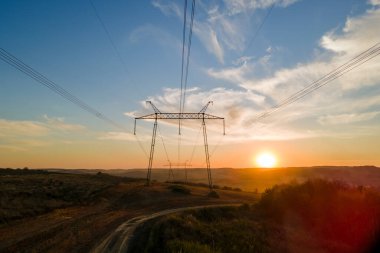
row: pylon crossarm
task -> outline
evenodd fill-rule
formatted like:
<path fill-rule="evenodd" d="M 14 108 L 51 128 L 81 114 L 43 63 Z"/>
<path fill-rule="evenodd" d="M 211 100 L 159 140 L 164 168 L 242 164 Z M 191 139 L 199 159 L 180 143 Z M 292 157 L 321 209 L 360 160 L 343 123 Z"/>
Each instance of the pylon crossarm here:
<path fill-rule="evenodd" d="M 155 113 L 161 113 L 159 109 L 150 101 L 146 101 L 147 104 L 150 104 L 153 109 Z"/>
<path fill-rule="evenodd" d="M 134 118 L 138 120 L 141 119 L 156 119 L 157 116 L 157 119 L 199 119 L 218 119 L 222 120 L 225 118 L 209 114 L 203 113 L 153 113 L 155 114 L 150 114 L 139 117 Z"/>
<path fill-rule="evenodd" d="M 225 136 L 225 119 L 222 117 L 204 113 L 152 113 L 154 114 L 150 114 L 138 117 L 135 118 L 134 129 L 134 133 L 136 136 L 136 124 L 137 120 L 179 120 L 177 119 L 186 120 L 223 120 L 223 133 Z"/>
<path fill-rule="evenodd" d="M 213 104 L 213 101 L 209 101 L 200 111 L 200 113 L 205 113 L 207 109 L 210 104 Z"/>
<path fill-rule="evenodd" d="M 134 133 L 136 135 L 136 124 L 137 120 L 148 120 L 153 119 L 155 120 L 153 130 L 151 146 L 148 168 L 147 179 L 147 185 L 149 185 L 151 180 L 151 173 L 153 162 L 155 142 L 156 137 L 157 125 L 158 120 L 179 120 L 180 123 L 182 119 L 183 120 L 202 120 L 202 124 L 204 141 L 204 145 L 206 160 L 208 180 L 210 190 L 211 192 L 213 188 L 211 170 L 209 151 L 208 144 L 207 135 L 206 120 L 223 120 L 223 133 L 225 136 L 225 118 L 205 113 L 209 105 L 213 103 L 210 101 L 202 108 L 200 112 L 196 113 L 185 113 L 181 112 L 177 113 L 164 113 L 159 110 L 155 107 L 151 101 L 146 102 L 151 105 L 154 111 L 154 113 L 135 118 Z M 187 182 L 187 172 L 186 168 L 191 165 L 185 163 L 185 176 Z M 169 171 L 169 181 L 170 179 L 170 173 L 172 173 L 171 167 L 173 164 L 169 161 L 170 170 Z"/>

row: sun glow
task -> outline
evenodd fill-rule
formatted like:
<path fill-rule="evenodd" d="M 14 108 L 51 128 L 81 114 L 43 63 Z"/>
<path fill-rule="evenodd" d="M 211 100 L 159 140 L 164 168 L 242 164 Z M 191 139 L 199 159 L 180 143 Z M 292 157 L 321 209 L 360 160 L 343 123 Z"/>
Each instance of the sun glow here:
<path fill-rule="evenodd" d="M 256 158 L 256 163 L 259 167 L 266 168 L 273 168 L 276 164 L 276 157 L 271 153 L 260 153 Z"/>

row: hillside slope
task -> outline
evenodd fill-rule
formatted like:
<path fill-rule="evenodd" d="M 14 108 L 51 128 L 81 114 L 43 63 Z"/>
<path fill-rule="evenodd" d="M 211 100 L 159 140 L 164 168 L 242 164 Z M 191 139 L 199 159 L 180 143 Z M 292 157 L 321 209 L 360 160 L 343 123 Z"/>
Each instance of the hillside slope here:
<path fill-rule="evenodd" d="M 220 199 L 207 197 L 208 189 L 203 187 L 186 186 L 189 192 L 185 194 L 174 190 L 169 184 L 161 183 L 155 183 L 150 187 L 145 187 L 145 180 L 116 177 L 101 173 L 94 175 L 85 174 L 49 173 L 45 171 L 9 171 L 5 173 L 3 169 L 0 178 L 0 252 L 87 252 L 97 243 L 118 227 L 123 222 L 134 217 L 172 208 L 222 203 L 250 202 L 257 199 L 257 195 L 249 193 L 219 190 Z"/>

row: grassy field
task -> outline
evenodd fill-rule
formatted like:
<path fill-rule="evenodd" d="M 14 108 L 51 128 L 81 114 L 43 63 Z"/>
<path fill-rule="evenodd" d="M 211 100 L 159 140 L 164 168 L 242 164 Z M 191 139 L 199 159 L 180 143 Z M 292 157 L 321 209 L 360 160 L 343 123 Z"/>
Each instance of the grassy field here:
<path fill-rule="evenodd" d="M 174 253 L 178 252 L 187 253 L 212 253 L 288 252 L 379 252 L 379 245 L 374 244 L 380 239 L 380 194 L 372 189 L 360 187 L 355 187 L 336 181 L 327 181 L 318 179 L 304 182 L 276 186 L 266 191 L 262 196 L 259 202 L 250 205 L 246 204 L 239 207 L 228 207 L 189 211 L 179 214 L 175 214 L 153 220 L 139 227 L 128 253 L 146 252 L 159 253 Z"/>
<path fill-rule="evenodd" d="M 219 198 L 208 198 L 208 188 L 188 185 L 177 185 L 162 183 L 153 183 L 151 187 L 145 187 L 145 180 L 113 176 L 104 173 L 84 174 L 53 173 L 40 170 L 12 170 L 0 169 L 0 252 L 87 252 L 125 220 L 141 215 L 171 208 L 212 204 L 252 202 L 257 198 L 257 194 L 227 190 L 218 190 Z"/>

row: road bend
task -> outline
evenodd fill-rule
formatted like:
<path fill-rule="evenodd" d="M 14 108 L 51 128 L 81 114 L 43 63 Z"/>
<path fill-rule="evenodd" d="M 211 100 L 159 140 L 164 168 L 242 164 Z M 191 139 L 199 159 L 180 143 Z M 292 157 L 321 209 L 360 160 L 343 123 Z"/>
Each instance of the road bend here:
<path fill-rule="evenodd" d="M 134 232 L 137 227 L 147 221 L 158 217 L 180 212 L 205 208 L 221 207 L 230 206 L 238 206 L 241 204 L 216 204 L 212 205 L 207 205 L 188 207 L 169 209 L 158 212 L 151 214 L 139 216 L 128 220 L 123 223 L 115 230 L 89 252 L 94 253 L 123 253 L 127 252 L 129 242 L 132 237 Z"/>

